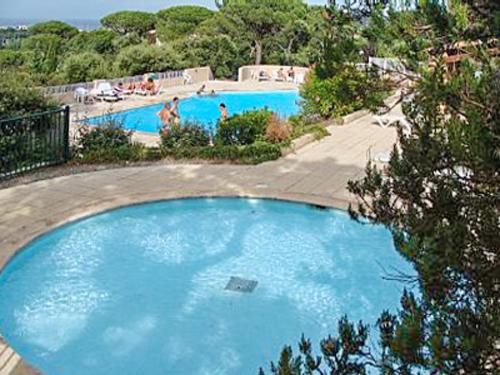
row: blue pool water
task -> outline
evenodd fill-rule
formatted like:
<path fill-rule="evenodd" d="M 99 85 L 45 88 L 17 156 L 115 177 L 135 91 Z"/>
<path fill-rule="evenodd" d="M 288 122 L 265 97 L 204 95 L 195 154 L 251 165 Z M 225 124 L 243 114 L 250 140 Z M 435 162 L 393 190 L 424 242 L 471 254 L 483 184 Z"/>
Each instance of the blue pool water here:
<path fill-rule="evenodd" d="M 300 97 L 297 91 L 272 91 L 270 92 L 228 92 L 220 93 L 213 97 L 205 95 L 203 96 L 193 96 L 180 101 L 179 112 L 182 120 L 189 120 L 198 122 L 208 129 L 214 129 L 217 122 L 220 116 L 219 103 L 225 103 L 227 107 L 229 115 L 241 113 L 248 110 L 265 108 L 266 107 L 277 114 L 281 117 L 287 117 L 299 113 L 299 105 Z M 91 118 L 84 121 L 92 125 L 97 125 L 105 121 L 110 117 L 118 120 L 123 123 L 124 127 L 128 129 L 140 131 L 157 133 L 161 127 L 161 123 L 156 114 L 163 108 L 164 103 L 160 103 L 155 105 L 143 107 L 121 112 L 115 114 Z"/>
<path fill-rule="evenodd" d="M 172 375 L 231 375 L 256 374 L 259 367 L 277 359 L 284 344 L 295 345 L 303 332 L 317 345 L 322 337 L 337 330 L 336 320 L 346 313 L 353 320 L 361 319 L 373 325 L 382 309 L 393 309 L 398 305 L 402 284 L 384 280 L 382 266 L 410 272 L 408 264 L 395 252 L 389 232 L 382 227 L 355 223 L 343 211 L 322 210 L 306 205 L 276 201 L 221 198 L 166 201 L 118 209 L 66 225 L 34 241 L 10 263 L 0 277 L 0 330 L 13 348 L 47 375 L 121 375 L 125 374 Z M 224 289 L 232 276 L 258 282 L 252 293 Z"/>

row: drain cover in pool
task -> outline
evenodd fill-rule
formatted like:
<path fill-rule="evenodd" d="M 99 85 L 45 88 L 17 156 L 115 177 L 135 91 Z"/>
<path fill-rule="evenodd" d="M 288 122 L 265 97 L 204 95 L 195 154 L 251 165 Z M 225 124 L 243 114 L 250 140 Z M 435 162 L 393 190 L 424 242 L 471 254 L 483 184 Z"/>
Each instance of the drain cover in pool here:
<path fill-rule="evenodd" d="M 257 281 L 244 279 L 238 277 L 234 277 L 232 276 L 229 281 L 225 288 L 227 290 L 241 292 L 246 292 L 250 293 L 253 292 L 256 287 L 258 283 Z"/>

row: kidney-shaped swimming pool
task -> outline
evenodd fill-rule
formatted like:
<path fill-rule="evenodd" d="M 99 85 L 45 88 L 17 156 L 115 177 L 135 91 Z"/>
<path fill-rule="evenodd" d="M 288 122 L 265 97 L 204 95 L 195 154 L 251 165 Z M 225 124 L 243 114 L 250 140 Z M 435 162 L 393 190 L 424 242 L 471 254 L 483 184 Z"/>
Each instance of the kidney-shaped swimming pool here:
<path fill-rule="evenodd" d="M 394 249 L 390 234 L 384 227 L 355 223 L 345 212 L 280 201 L 229 198 L 165 201 L 121 208 L 68 224 L 35 240 L 13 259 L 0 275 L 0 330 L 11 345 L 26 359 L 48 375 L 121 375 L 125 374 L 174 375 L 224 374 L 229 375 L 256 374 L 259 367 L 277 359 L 284 344 L 295 344 L 304 332 L 316 345 L 321 337 L 336 331 L 337 321 L 343 314 L 374 324 L 382 309 L 394 309 L 398 304 L 402 285 L 384 279 L 381 264 L 409 273 L 409 266 Z"/>

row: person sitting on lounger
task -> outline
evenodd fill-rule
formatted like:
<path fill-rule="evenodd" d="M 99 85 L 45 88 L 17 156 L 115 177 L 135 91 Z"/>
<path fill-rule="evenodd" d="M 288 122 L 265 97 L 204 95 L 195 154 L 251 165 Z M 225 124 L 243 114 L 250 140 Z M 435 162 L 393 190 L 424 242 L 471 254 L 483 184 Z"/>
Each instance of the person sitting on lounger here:
<path fill-rule="evenodd" d="M 295 77 L 295 72 L 293 66 L 291 66 L 287 73 L 288 75 L 288 80 L 290 81 L 294 81 Z"/>
<path fill-rule="evenodd" d="M 222 103 L 219 105 L 220 115 L 220 121 L 225 121 L 229 118 L 226 106 L 224 103 Z"/>
<path fill-rule="evenodd" d="M 170 113 L 172 117 L 172 120 L 174 124 L 178 124 L 180 123 L 179 104 L 179 99 L 178 97 L 174 97 L 173 100 L 173 105 L 172 105 Z"/>
<path fill-rule="evenodd" d="M 206 86 L 204 83 L 198 90 L 196 93 L 196 94 L 200 96 L 201 95 L 204 93 Z"/>
<path fill-rule="evenodd" d="M 157 114 L 157 115 L 160 119 L 162 123 L 162 129 L 161 131 L 165 133 L 171 124 L 172 117 L 171 114 L 171 108 L 170 103 L 166 102 L 164 106 Z"/>
<path fill-rule="evenodd" d="M 144 89 L 149 95 L 153 95 L 156 93 L 155 86 L 154 82 L 152 78 L 148 78 L 145 84 L 144 85 Z"/>
<path fill-rule="evenodd" d="M 280 81 L 286 81 L 286 77 L 283 67 L 282 67 L 278 70 L 277 75 L 277 80 Z"/>

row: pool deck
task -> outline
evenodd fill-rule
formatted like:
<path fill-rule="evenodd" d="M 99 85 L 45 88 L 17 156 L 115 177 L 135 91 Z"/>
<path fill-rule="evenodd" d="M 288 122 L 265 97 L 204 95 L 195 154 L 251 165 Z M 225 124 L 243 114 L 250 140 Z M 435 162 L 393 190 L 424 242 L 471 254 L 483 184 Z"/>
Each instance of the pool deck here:
<path fill-rule="evenodd" d="M 256 166 L 196 164 L 160 165 L 112 169 L 66 176 L 16 186 L 0 190 L 0 270 L 19 249 L 38 236 L 66 222 L 117 207 L 149 201 L 187 197 L 218 196 L 261 197 L 299 201 L 345 209 L 354 199 L 346 189 L 347 181 L 362 177 L 368 159 L 391 149 L 396 139 L 396 128 L 381 128 L 373 123 L 372 116 L 368 114 L 344 125 L 328 127 L 331 135 L 318 142 L 313 143 L 279 160 L 265 163 Z M 38 373 L 10 352 L 3 357 L 0 337 L 0 375 L 25 375 Z"/>

